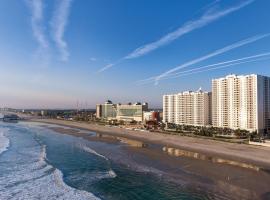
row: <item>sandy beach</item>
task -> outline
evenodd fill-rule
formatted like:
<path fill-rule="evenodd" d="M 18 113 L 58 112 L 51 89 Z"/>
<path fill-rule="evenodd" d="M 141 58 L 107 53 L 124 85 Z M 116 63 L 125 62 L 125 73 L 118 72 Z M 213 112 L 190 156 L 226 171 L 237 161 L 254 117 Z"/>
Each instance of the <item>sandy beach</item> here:
<path fill-rule="evenodd" d="M 255 146 L 244 144 L 238 144 L 219 141 L 208 139 L 195 138 L 191 137 L 183 136 L 170 135 L 154 132 L 146 132 L 123 129 L 123 128 L 103 126 L 99 125 L 82 122 L 66 121 L 62 120 L 46 119 L 36 119 L 31 121 L 40 122 L 54 124 L 76 128 L 83 129 L 99 133 L 123 137 L 128 139 L 132 139 L 148 143 L 151 143 L 163 145 L 167 147 L 167 149 L 172 148 L 180 148 L 178 149 L 199 153 L 208 156 L 225 159 L 232 161 L 240 162 L 249 164 L 263 168 L 270 171 L 270 148 L 267 147 Z M 59 130 L 57 131 L 62 133 L 76 135 L 76 131 L 71 131 Z M 83 136 L 81 132 L 79 136 Z"/>

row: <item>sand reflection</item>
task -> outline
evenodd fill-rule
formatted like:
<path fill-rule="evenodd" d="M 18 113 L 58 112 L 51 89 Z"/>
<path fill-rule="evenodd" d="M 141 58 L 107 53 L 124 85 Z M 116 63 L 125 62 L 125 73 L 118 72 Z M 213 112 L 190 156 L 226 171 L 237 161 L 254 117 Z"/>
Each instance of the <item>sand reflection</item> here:
<path fill-rule="evenodd" d="M 194 152 L 189 151 L 171 147 L 165 146 L 161 149 L 165 152 L 172 156 L 179 157 L 183 156 L 184 157 L 188 157 L 203 160 L 209 161 L 213 163 L 226 164 L 239 167 L 250 169 L 258 171 L 262 169 L 261 168 L 257 166 L 249 164 L 243 162 L 235 161 L 230 160 L 216 157 L 208 156 L 200 153 Z"/>

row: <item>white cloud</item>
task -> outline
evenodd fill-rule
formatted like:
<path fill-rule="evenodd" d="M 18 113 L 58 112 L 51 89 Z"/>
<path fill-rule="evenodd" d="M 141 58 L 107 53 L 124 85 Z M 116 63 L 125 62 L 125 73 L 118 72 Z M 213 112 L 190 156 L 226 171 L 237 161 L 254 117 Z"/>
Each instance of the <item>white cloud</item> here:
<path fill-rule="evenodd" d="M 104 71 L 110 68 L 116 64 L 110 63 L 108 64 L 104 67 L 98 71 L 99 73 Z"/>
<path fill-rule="evenodd" d="M 237 65 L 244 63 L 253 62 L 262 60 L 269 59 L 270 53 L 270 52 L 265 52 L 267 53 L 263 53 L 250 56 L 236 59 L 230 60 L 212 64 L 194 68 L 189 70 L 187 70 L 172 74 L 169 76 L 162 79 L 167 79 L 176 78 L 184 75 L 198 73 L 206 71 L 208 71 L 221 68 Z"/>
<path fill-rule="evenodd" d="M 203 66 L 188 70 L 183 71 L 176 73 L 171 76 L 162 78 L 162 80 L 172 79 L 191 75 L 219 69 L 228 68 L 234 66 L 243 64 L 248 63 L 262 61 L 266 60 L 270 60 L 270 52 L 267 53 L 254 55 L 254 56 L 247 57 L 233 60 L 229 61 L 226 61 L 209 65 Z M 147 79 L 149 80 L 144 80 L 136 82 L 137 85 L 142 85 L 153 82 L 153 79 Z M 252 58 L 254 59 L 249 59 Z"/>
<path fill-rule="evenodd" d="M 208 59 L 215 56 L 222 54 L 239 47 L 252 43 L 269 36 L 270 34 L 262 34 L 264 35 L 259 35 L 243 40 L 237 42 L 222 48 L 214 51 L 206 55 L 192 60 L 176 67 L 169 70 L 151 79 L 154 79 L 156 83 L 157 84 L 160 79 L 169 75 L 174 72 L 179 70 L 190 66 L 196 64 L 200 62 Z"/>
<path fill-rule="evenodd" d="M 237 6 L 231 7 L 230 8 L 215 12 L 212 12 L 212 9 L 207 10 L 202 17 L 196 20 L 190 21 L 186 23 L 175 31 L 172 32 L 164 36 L 158 40 L 154 42 L 147 44 L 136 49 L 131 53 L 124 58 L 129 59 L 130 59 L 139 57 L 151 52 L 152 51 L 171 42 L 188 33 L 192 31 L 205 26 L 214 21 L 218 20 L 218 19 L 227 15 L 244 7 L 248 5 L 254 1 L 255 0 L 248 0 L 250 1 L 245 1 Z"/>
<path fill-rule="evenodd" d="M 213 7 L 211 7 L 198 19 L 186 22 L 183 26 L 180 27 L 176 30 L 162 37 L 156 41 L 144 45 L 136 49 L 132 52 L 126 56 L 120 59 L 119 58 L 118 64 L 119 63 L 126 59 L 132 59 L 140 57 L 149 53 L 163 46 L 168 44 L 182 36 L 191 32 L 195 30 L 203 27 L 223 17 L 244 7 L 250 4 L 256 0 L 247 0 L 249 1 L 244 1 L 236 6 L 230 7 L 226 9 L 217 11 L 213 11 Z M 109 67 L 105 67 L 99 71 L 104 71 L 117 64 L 113 64 Z M 215 3 L 218 2 L 217 0 Z"/>
<path fill-rule="evenodd" d="M 189 72 L 181 74 L 175 75 L 177 76 L 169 77 L 172 78 L 177 78 L 179 77 L 191 75 L 204 72 L 209 71 L 217 70 L 218 69 L 227 68 L 232 66 L 239 65 L 247 63 L 261 61 L 265 60 L 269 60 L 270 59 L 269 55 L 268 57 L 259 58 L 247 60 L 239 62 L 240 61 L 236 62 L 227 64 L 219 65 L 219 66 L 206 69 L 202 69 L 205 67 L 202 67 L 196 68 L 196 70 Z M 168 76 L 167 78 L 169 78 Z M 200 69 L 202 70 L 199 70 Z"/>
<path fill-rule="evenodd" d="M 33 34 L 39 45 L 37 53 L 37 56 L 47 63 L 49 59 L 49 43 L 45 35 L 44 30 L 45 29 L 43 23 L 43 9 L 44 5 L 43 4 L 43 0 L 28 0 L 27 3 L 31 10 L 31 23 Z"/>
<path fill-rule="evenodd" d="M 69 57 L 69 55 L 67 43 L 64 39 L 63 36 L 64 38 L 65 29 L 68 22 L 68 18 L 72 0 L 58 0 L 58 4 L 56 9 L 54 12 L 53 18 L 51 23 L 52 27 L 52 32 L 53 38 L 60 52 L 62 61 L 67 61 Z"/>
<path fill-rule="evenodd" d="M 116 65 L 121 63 L 123 60 L 122 59 L 118 60 L 118 61 L 114 63 L 110 63 L 108 64 L 104 67 L 99 70 L 98 73 L 100 73 Z"/>
<path fill-rule="evenodd" d="M 205 69 L 212 67 L 223 65 L 232 64 L 239 62 L 248 62 L 252 59 L 256 60 L 256 59 L 267 56 L 270 56 L 270 52 L 265 52 L 267 53 L 263 53 L 250 56 L 240 58 L 236 59 L 230 60 L 225 61 L 212 64 L 200 67 L 198 67 L 191 69 L 183 71 L 182 71 L 172 74 L 165 78 L 163 79 L 168 79 L 176 77 L 179 77 L 177 76 L 186 73 L 188 73 L 200 70 Z"/>
<path fill-rule="evenodd" d="M 270 52 L 267 52 L 263 53 L 257 54 L 250 56 L 248 56 L 240 58 L 224 61 L 212 64 L 202 66 L 194 68 L 187 70 L 174 73 L 160 79 L 161 80 L 166 80 L 168 79 L 180 77 L 186 74 L 192 74 L 202 70 L 210 70 L 207 68 L 210 68 L 220 66 L 225 66 L 223 65 L 230 66 L 236 65 L 240 62 L 250 62 L 254 60 L 255 61 L 258 59 L 264 59 L 264 57 L 270 56 Z M 148 83 L 154 82 L 156 77 L 151 77 L 149 78 L 144 80 L 140 80 L 136 82 L 138 85 L 142 85 Z"/>

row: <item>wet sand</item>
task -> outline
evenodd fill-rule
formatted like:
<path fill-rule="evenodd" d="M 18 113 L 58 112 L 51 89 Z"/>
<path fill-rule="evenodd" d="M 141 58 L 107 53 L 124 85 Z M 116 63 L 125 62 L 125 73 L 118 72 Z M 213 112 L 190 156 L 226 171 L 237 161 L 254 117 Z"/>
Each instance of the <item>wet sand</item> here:
<path fill-rule="evenodd" d="M 123 137 L 129 139 L 137 140 L 146 143 L 160 144 L 169 148 L 173 148 L 175 153 L 175 149 L 179 149 L 204 155 L 211 158 L 213 157 L 220 158 L 231 161 L 234 161 L 251 165 L 257 166 L 266 170 L 270 170 L 270 148 L 267 147 L 255 146 L 244 144 L 238 144 L 219 141 L 208 139 L 195 138 L 191 137 L 183 136 L 170 135 L 154 132 L 145 132 L 123 129 L 123 128 L 103 126 L 99 125 L 80 122 L 67 121 L 61 120 L 44 119 L 34 120 L 34 121 L 71 127 L 72 128 L 77 128 L 104 134 Z M 68 134 L 76 135 L 81 137 L 85 137 L 83 133 L 77 132 L 71 129 Z M 57 130 L 63 133 L 64 130 L 60 130 Z"/>
<path fill-rule="evenodd" d="M 116 162 L 130 167 L 137 171 L 144 170 L 158 174 L 179 184 L 189 184 L 197 187 L 208 188 L 207 190 L 216 191 L 224 191 L 232 194 L 234 198 L 230 199 L 268 199 L 269 195 L 270 174 L 267 172 L 248 167 L 243 167 L 222 162 L 217 162 L 218 159 L 225 160 L 217 157 L 212 160 L 208 156 L 185 150 L 174 148 L 159 143 L 144 143 L 147 141 L 137 140 L 133 138 L 122 137 L 114 134 L 90 133 L 74 127 L 65 127 L 50 125 L 43 125 L 43 127 L 47 128 L 59 133 L 81 137 L 87 140 L 92 141 L 104 142 L 111 144 L 119 143 L 126 144 L 122 146 L 123 150 L 118 152 L 110 151 L 103 146 L 95 150 L 103 155 Z"/>

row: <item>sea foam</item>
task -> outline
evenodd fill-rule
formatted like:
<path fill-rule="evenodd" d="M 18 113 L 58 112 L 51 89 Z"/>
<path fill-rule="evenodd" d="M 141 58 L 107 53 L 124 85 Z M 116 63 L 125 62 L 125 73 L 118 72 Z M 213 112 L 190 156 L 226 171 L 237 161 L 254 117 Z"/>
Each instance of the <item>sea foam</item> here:
<path fill-rule="evenodd" d="M 96 175 L 92 176 L 92 179 L 98 180 L 108 178 L 115 178 L 117 176 L 115 172 L 111 169 L 107 170 L 109 171 L 103 172 L 95 172 L 95 174 Z M 107 161 L 109 161 L 109 159 L 103 155 L 99 153 L 98 153 L 94 150 L 89 147 L 88 147 L 84 145 L 80 145 L 80 148 L 86 152 L 90 153 L 91 154 L 95 155 L 106 160 Z"/>
<path fill-rule="evenodd" d="M 98 153 L 94 150 L 86 146 L 81 146 L 80 148 L 89 153 L 93 154 L 97 156 L 106 159 L 104 160 L 108 160 L 108 158 L 103 155 Z"/>
<path fill-rule="evenodd" d="M 1 199 L 9 199 L 13 200 L 18 199 L 26 199 L 24 200 L 38 199 L 45 200 L 50 199 L 71 200 L 75 200 L 79 199 L 82 200 L 86 199 L 91 200 L 100 200 L 91 193 L 73 188 L 67 185 L 63 180 L 63 175 L 61 171 L 46 162 L 46 147 L 44 144 L 41 148 L 36 146 L 30 147 L 21 150 L 20 154 L 18 154 L 18 157 L 23 156 L 23 158 L 16 158 L 20 160 L 20 164 L 16 164 L 6 168 L 7 171 L 11 170 L 13 173 L 6 173 L 0 176 L 0 195 Z M 13 160 L 9 158 L 7 161 L 12 163 Z"/>
<path fill-rule="evenodd" d="M 0 131 L 0 154 L 7 150 L 9 146 L 9 142 L 10 143 L 8 138 L 7 138 L 5 134 L 6 134 L 6 132 L 10 129 L 1 128 Z"/>

